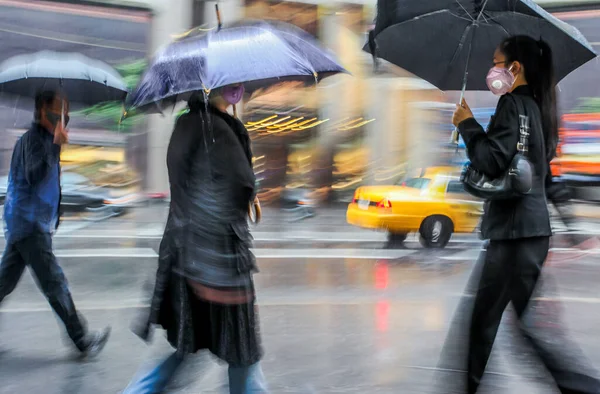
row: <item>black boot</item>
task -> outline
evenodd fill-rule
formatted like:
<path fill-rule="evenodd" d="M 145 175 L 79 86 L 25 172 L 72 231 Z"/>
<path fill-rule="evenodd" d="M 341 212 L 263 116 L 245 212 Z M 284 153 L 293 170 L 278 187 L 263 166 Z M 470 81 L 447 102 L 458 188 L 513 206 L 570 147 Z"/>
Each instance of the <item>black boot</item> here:
<path fill-rule="evenodd" d="M 89 333 L 83 339 L 81 344 L 78 344 L 77 346 L 81 353 L 81 357 L 86 358 L 91 358 L 96 356 L 102 351 L 106 344 L 109 338 L 112 328 L 108 327 L 103 330 L 99 332 L 95 332 Z"/>

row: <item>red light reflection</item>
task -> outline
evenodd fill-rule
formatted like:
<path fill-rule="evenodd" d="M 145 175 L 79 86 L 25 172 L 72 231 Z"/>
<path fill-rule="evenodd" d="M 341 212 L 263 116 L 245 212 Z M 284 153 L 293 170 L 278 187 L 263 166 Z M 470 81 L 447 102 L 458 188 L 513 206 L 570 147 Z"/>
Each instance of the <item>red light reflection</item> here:
<path fill-rule="evenodd" d="M 388 300 L 379 300 L 376 305 L 376 327 L 379 332 L 387 332 L 389 328 L 389 313 L 390 305 Z"/>
<path fill-rule="evenodd" d="M 389 272 L 388 265 L 384 262 L 377 262 L 375 268 L 375 287 L 378 289 L 383 290 L 388 287 L 389 279 Z"/>

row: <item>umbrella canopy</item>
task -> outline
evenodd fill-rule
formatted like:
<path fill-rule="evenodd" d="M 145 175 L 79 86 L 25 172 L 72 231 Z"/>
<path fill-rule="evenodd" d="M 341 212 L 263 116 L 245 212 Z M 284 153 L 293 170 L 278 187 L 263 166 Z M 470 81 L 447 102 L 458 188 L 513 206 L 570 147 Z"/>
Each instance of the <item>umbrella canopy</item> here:
<path fill-rule="evenodd" d="M 347 71 L 311 36 L 302 30 L 283 23 L 269 23 L 262 21 L 245 21 L 221 29 L 188 36 L 167 46 L 157 54 L 135 90 L 128 100 L 129 105 L 148 112 L 155 112 L 182 99 L 186 99 L 191 92 L 204 91 L 208 94 L 213 89 L 236 83 L 244 83 L 247 92 L 251 93 L 257 90 L 283 81 L 296 80 L 315 83 L 328 76 Z"/>
<path fill-rule="evenodd" d="M 554 17 L 531 0 L 431 0 L 425 1 L 403 0 L 379 0 L 376 25 L 364 50 L 401 67 L 443 90 L 459 90 L 465 88 L 472 90 L 487 90 L 486 79 L 496 47 L 508 36 L 523 35 L 546 41 L 552 47 L 557 81 L 596 56 L 592 47 L 577 29 Z"/>
<path fill-rule="evenodd" d="M 127 94 L 127 86 L 119 73 L 106 63 L 88 58 L 80 54 L 74 53 L 63 53 L 48 51 L 43 51 L 37 53 L 13 57 L 0 64 L 0 96 L 33 98 L 39 90 L 59 90 L 65 94 L 71 103 L 88 106 L 107 101 L 124 100 Z M 30 100 L 18 100 L 22 103 L 30 102 Z"/>

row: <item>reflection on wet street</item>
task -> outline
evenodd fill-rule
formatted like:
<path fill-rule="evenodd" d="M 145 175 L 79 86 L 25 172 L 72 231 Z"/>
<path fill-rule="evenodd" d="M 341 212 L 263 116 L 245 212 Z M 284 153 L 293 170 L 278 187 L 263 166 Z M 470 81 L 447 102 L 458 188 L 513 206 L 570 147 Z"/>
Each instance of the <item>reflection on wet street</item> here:
<path fill-rule="evenodd" d="M 262 333 L 266 352 L 264 367 L 273 393 L 426 393 L 433 379 L 449 325 L 481 248 L 475 238 L 468 242 L 458 242 L 443 250 L 425 250 L 408 242 L 406 248 L 386 249 L 381 244 L 339 243 L 257 241 L 255 245 L 260 271 L 256 278 L 260 308 Z M 169 348 L 158 332 L 154 346 L 147 347 L 129 331 L 129 326 L 145 302 L 144 286 L 151 281 L 155 270 L 159 237 L 139 235 L 132 237 L 110 236 L 110 225 L 105 232 L 92 231 L 97 226 L 56 237 L 55 250 L 67 275 L 77 305 L 93 328 L 108 323 L 113 324 L 113 336 L 104 353 L 95 361 L 81 364 L 76 362 L 51 311 L 29 275 L 25 275 L 16 291 L 3 305 L 0 314 L 0 381 L 0 393 L 30 392 L 59 393 L 116 393 L 123 389 L 140 364 L 165 354 Z M 582 251 L 571 247 L 557 235 L 546 272 L 558 285 L 535 302 L 549 310 L 537 323 L 554 322 L 554 305 L 560 304 L 572 335 L 594 362 L 600 365 L 600 344 L 595 335 L 600 318 L 596 309 L 600 301 L 596 285 L 600 280 L 594 236 L 583 236 L 592 247 Z M 523 358 L 514 346 L 517 339 L 512 322 L 501 329 L 486 382 L 492 393 L 552 393 L 536 369 L 527 370 L 536 360 Z M 205 354 L 200 354 L 174 384 L 173 393 L 218 393 L 225 369 Z M 389 258 L 370 257 L 387 253 Z M 124 229 L 115 227 L 113 235 Z"/>

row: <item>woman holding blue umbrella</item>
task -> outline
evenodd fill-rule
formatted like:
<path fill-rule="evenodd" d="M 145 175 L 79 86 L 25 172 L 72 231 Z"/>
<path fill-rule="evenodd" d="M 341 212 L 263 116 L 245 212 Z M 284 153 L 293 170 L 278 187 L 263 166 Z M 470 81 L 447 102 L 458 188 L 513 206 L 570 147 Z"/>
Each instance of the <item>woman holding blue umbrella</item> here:
<path fill-rule="evenodd" d="M 258 270 L 252 253 L 248 217 L 260 218 L 260 207 L 257 200 L 250 137 L 242 122 L 228 112 L 247 92 L 251 94 L 289 80 L 314 84 L 326 77 L 346 71 L 307 33 L 288 25 L 255 21 L 246 21 L 203 34 L 191 34 L 170 44 L 157 54 L 129 100 L 131 106 L 145 112 L 159 112 L 183 99 L 188 99 L 189 111 L 178 119 L 168 148 L 167 161 L 171 193 L 170 213 L 160 248 L 156 282 L 148 317 L 136 331 L 144 339 L 148 339 L 151 325 L 159 325 L 166 329 L 169 341 L 176 351 L 156 368 L 130 384 L 125 394 L 161 393 L 185 357 L 204 348 L 229 365 L 229 390 L 231 394 L 255 394 L 268 392 L 259 363 L 262 356 L 258 327 L 253 276 Z"/>
<path fill-rule="evenodd" d="M 189 101 L 189 111 L 178 119 L 168 148 L 167 161 L 171 195 L 170 211 L 159 253 L 159 266 L 149 316 L 136 332 L 143 338 L 148 340 L 150 325 L 162 325 L 175 352 L 163 362 L 131 383 L 124 393 L 128 394 L 159 393 L 163 391 L 183 361 L 192 353 L 205 349 L 229 365 L 229 393 L 234 394 L 267 393 L 266 384 L 259 363 L 262 356 L 255 302 L 253 275 L 257 269 L 250 247 L 251 238 L 248 225 L 248 207 L 255 199 L 255 178 L 252 167 L 252 155 L 249 136 L 242 122 L 226 112 L 239 102 L 244 92 L 242 83 L 223 87 L 212 93 L 207 106 L 202 95 L 193 95 Z"/>
<path fill-rule="evenodd" d="M 545 185 L 551 159 L 555 156 L 558 139 L 558 126 L 553 59 L 551 48 L 546 43 L 527 36 L 513 36 L 504 40 L 496 50 L 486 79 L 489 89 L 500 98 L 493 118 L 486 133 L 478 123 L 464 100 L 454 113 L 453 122 L 466 144 L 471 167 L 492 179 L 499 179 L 509 169 L 518 150 L 526 152 L 533 171 L 532 184 L 528 193 L 514 198 L 488 200 L 481 227 L 483 239 L 489 240 L 475 297 L 469 333 L 467 393 L 477 393 L 505 309 L 511 301 L 518 316 L 523 334 L 531 343 L 562 393 L 600 393 L 600 381 L 581 366 L 583 355 L 578 351 L 574 360 L 568 359 L 576 349 L 553 348 L 557 338 L 566 343 L 566 338 L 555 335 L 552 341 L 546 341 L 528 325 L 524 323 L 529 304 L 548 254 L 552 232 L 546 197 Z M 523 139 L 522 117 L 529 119 L 529 134 Z"/>

